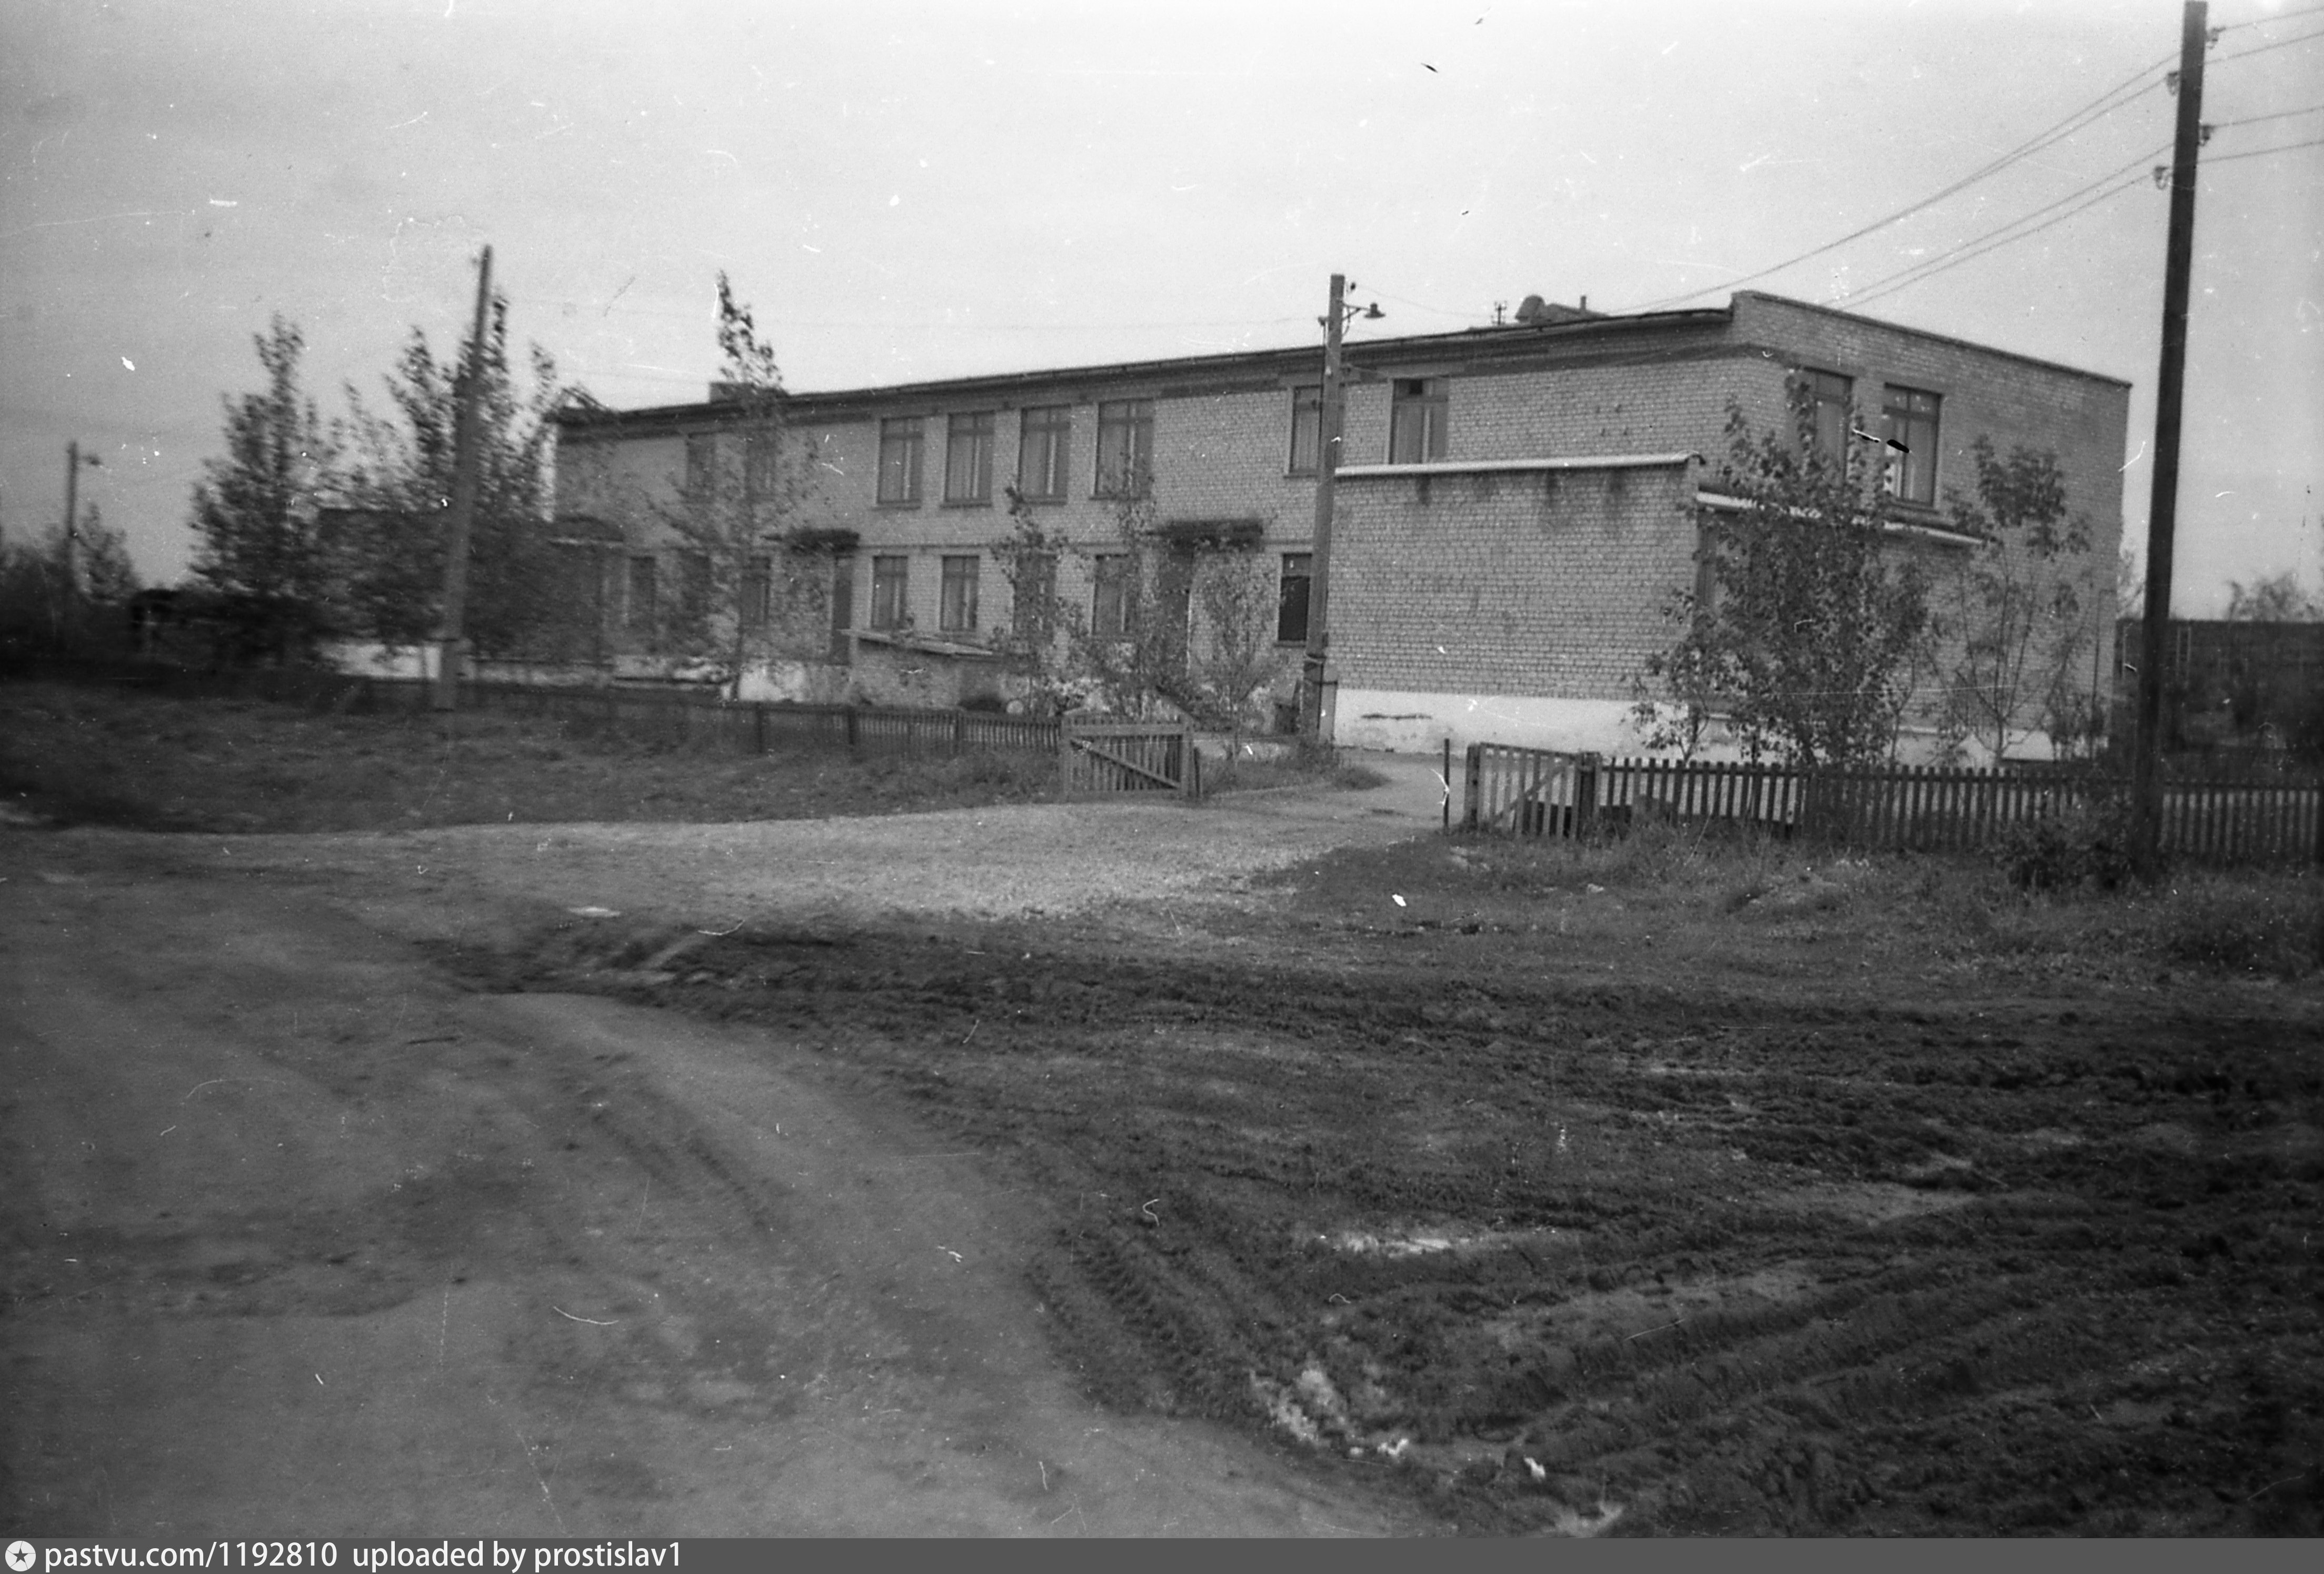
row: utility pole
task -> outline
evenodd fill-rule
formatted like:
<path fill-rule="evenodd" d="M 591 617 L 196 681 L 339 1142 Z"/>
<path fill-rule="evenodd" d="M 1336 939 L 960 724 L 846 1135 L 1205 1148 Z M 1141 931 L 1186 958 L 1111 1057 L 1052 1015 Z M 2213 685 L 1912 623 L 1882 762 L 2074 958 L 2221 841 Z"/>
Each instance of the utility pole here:
<path fill-rule="evenodd" d="M 77 495 L 78 469 L 84 463 L 94 467 L 100 465 L 99 456 L 93 454 L 82 456 L 76 438 L 68 443 L 68 471 L 62 548 L 63 555 L 63 597 L 68 610 L 77 607 L 78 595 L 77 556 Z"/>
<path fill-rule="evenodd" d="M 1319 439 L 1305 649 L 1303 666 L 1301 732 L 1319 741 L 1328 741 L 1333 723 L 1324 701 L 1329 642 L 1328 623 L 1331 542 L 1334 505 L 1334 488 L 1342 424 L 1342 362 L 1346 279 L 1343 274 L 1331 274 L 1328 313 L 1325 318 L 1325 357 L 1318 414 Z"/>
<path fill-rule="evenodd" d="M 477 410 L 484 369 L 484 345 L 491 290 L 491 247 L 483 247 L 479 271 L 474 330 L 459 389 L 456 426 L 456 465 L 444 595 L 443 624 L 433 707 L 438 713 L 456 710 L 458 676 L 465 647 L 464 624 L 467 569 L 477 489 L 478 451 Z"/>
<path fill-rule="evenodd" d="M 2143 628 L 2143 641 L 2133 762 L 2132 855 L 2140 872 L 2151 877 L 2160 866 L 2162 713 L 2168 645 L 2189 299 L 2191 270 L 2204 57 L 2208 41 L 2206 0 L 2189 0 L 2184 11 L 2166 249 L 2166 265 Z"/>

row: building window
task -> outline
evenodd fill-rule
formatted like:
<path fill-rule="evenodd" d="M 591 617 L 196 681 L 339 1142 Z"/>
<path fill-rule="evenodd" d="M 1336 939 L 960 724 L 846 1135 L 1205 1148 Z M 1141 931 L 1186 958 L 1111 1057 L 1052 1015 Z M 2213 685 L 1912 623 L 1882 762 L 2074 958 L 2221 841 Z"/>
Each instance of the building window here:
<path fill-rule="evenodd" d="M 1288 473 L 1296 475 L 1314 474 L 1319 471 L 1322 439 L 1322 387 L 1311 385 L 1294 389 L 1290 449 Z"/>
<path fill-rule="evenodd" d="M 1278 604 L 1277 642 L 1304 644 L 1307 638 L 1313 566 L 1312 555 L 1305 553 L 1282 554 Z"/>
<path fill-rule="evenodd" d="M 773 500 L 779 489 L 779 434 L 770 429 L 749 433 L 745 438 L 744 485 L 747 501 L 753 502 Z"/>
<path fill-rule="evenodd" d="M 1397 379 L 1394 381 L 1390 424 L 1389 462 L 1400 464 L 1419 463 L 1444 458 L 1447 451 L 1447 400 L 1444 379 Z"/>
<path fill-rule="evenodd" d="M 1892 386 L 1886 390 L 1884 404 L 1884 436 L 1889 446 L 1886 488 L 1904 502 L 1933 506 L 1936 497 L 1940 397 L 1934 393 Z"/>
<path fill-rule="evenodd" d="M 658 599 L 658 567 L 656 559 L 650 556 L 636 556 L 630 558 L 625 611 L 625 623 L 628 630 L 650 643 L 657 631 L 659 616 Z"/>
<path fill-rule="evenodd" d="M 1153 402 L 1146 399 L 1101 403 L 1099 407 L 1098 453 L 1094 492 L 1098 497 L 1124 498 L 1147 496 L 1151 483 Z"/>
<path fill-rule="evenodd" d="M 907 595 L 908 558 L 899 556 L 874 556 L 872 562 L 872 585 L 870 627 L 875 630 L 896 630 L 905 627 L 908 618 Z"/>
<path fill-rule="evenodd" d="M 991 496 L 991 462 L 994 417 L 989 412 L 952 415 L 948 420 L 945 494 L 946 503 L 989 503 Z"/>
<path fill-rule="evenodd" d="M 685 467 L 684 488 L 690 499 L 706 499 L 712 492 L 715 478 L 715 437 L 707 434 L 687 436 L 685 440 L 684 457 Z"/>
<path fill-rule="evenodd" d="M 917 504 L 921 498 L 923 422 L 919 418 L 889 419 L 881 421 L 877 502 L 885 504 Z"/>
<path fill-rule="evenodd" d="M 1127 632 L 1127 587 L 1131 558 L 1126 554 L 1100 554 L 1093 557 L 1093 596 L 1091 624 L 1092 634 L 1104 638 L 1120 638 Z"/>
<path fill-rule="evenodd" d="M 973 631 L 978 627 L 978 591 L 980 559 L 974 555 L 947 556 L 941 559 L 940 630 L 957 632 Z"/>
<path fill-rule="evenodd" d="M 1852 412 L 1852 380 L 1839 374 L 1810 369 L 1802 375 L 1809 405 L 1810 425 L 1813 450 L 1837 464 L 1845 464 Z"/>
<path fill-rule="evenodd" d="M 1012 591 L 1011 623 L 1014 633 L 1045 649 L 1054 632 L 1056 557 L 1051 553 L 1024 553 L 1017 557 Z"/>
<path fill-rule="evenodd" d="M 1062 501 L 1066 496 L 1071 414 L 1070 406 L 1032 407 L 1022 412 L 1018 486 L 1022 496 L 1038 501 Z"/>
<path fill-rule="evenodd" d="M 765 629 L 770 620 L 771 592 L 772 561 L 770 556 L 753 556 L 747 560 L 739 589 L 738 616 L 744 631 L 756 632 Z"/>

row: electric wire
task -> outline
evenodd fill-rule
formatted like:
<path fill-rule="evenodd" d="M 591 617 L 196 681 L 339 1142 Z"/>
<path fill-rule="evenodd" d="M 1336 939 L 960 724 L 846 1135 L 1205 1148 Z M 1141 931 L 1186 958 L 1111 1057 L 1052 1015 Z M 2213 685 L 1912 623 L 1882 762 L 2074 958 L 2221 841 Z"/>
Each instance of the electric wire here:
<path fill-rule="evenodd" d="M 1636 309 L 1648 312 L 1698 297 L 1756 281 L 1849 244 L 1932 206 L 2018 162 L 2086 125 L 2143 96 L 2156 84 L 2136 85 L 2178 58 L 2175 51 L 2141 69 L 2045 130 L 1929 196 L 1837 239 L 1761 270 L 1724 282 L 1664 298 Z"/>
<path fill-rule="evenodd" d="M 1858 304 L 1879 294 L 1886 294 L 1992 249 L 2028 237 L 2147 178 L 2144 172 L 2131 173 L 2172 145 L 2164 143 L 2138 155 L 2107 173 L 2050 202 L 2021 215 L 1995 228 L 1877 281 L 1849 299 Z M 2037 225 L 2033 222 L 2071 202 L 2078 205 Z"/>
<path fill-rule="evenodd" d="M 2257 45 L 2229 54 L 2226 54 L 2208 62 L 2209 66 L 2222 65 L 2230 61 L 2245 59 L 2277 49 L 2324 37 L 2324 28 Z"/>
<path fill-rule="evenodd" d="M 2307 148 L 2324 145 L 2324 137 L 2269 148 L 2211 156 L 2202 160 L 2202 167 L 2242 160 L 2260 157 Z"/>

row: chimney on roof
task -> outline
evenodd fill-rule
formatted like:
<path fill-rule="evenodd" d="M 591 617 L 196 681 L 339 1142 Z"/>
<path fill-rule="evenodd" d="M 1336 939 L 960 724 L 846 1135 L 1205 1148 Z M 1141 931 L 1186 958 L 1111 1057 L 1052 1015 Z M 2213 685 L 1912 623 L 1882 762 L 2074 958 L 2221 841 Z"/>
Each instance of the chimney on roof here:
<path fill-rule="evenodd" d="M 1527 295 L 1517 309 L 1515 319 L 1519 325 L 1538 326 L 1595 319 L 1605 315 L 1587 310 L 1586 296 L 1582 298 L 1582 305 L 1575 307 L 1545 301 L 1540 295 Z"/>

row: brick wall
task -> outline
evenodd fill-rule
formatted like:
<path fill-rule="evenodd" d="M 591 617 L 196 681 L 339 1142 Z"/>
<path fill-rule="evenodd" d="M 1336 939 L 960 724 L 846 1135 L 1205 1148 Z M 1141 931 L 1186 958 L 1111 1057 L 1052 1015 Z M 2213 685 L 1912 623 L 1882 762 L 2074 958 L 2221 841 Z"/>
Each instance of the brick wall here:
<path fill-rule="evenodd" d="M 1342 688 L 1625 700 L 1647 653 L 1668 646 L 1673 633 L 1660 609 L 1668 592 L 1692 584 L 1696 542 L 1692 465 L 1675 463 L 1659 467 L 1351 476 L 1338 489 L 1333 539 L 1333 658 Z"/>

